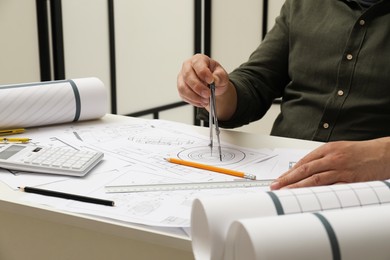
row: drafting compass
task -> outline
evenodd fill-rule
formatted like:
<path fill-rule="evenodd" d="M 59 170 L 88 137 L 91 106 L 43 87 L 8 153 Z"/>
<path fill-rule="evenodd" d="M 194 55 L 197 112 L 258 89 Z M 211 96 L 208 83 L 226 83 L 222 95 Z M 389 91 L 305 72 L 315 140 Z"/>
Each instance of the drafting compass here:
<path fill-rule="evenodd" d="M 210 104 L 209 119 L 210 139 L 210 143 L 209 145 L 211 150 L 211 154 L 212 156 L 213 146 L 213 125 L 214 123 L 217 139 L 218 144 L 219 158 L 221 162 L 222 160 L 222 154 L 220 142 L 220 133 L 217 116 L 216 107 L 215 87 L 215 83 L 214 82 L 209 85 L 211 93 L 210 98 Z"/>

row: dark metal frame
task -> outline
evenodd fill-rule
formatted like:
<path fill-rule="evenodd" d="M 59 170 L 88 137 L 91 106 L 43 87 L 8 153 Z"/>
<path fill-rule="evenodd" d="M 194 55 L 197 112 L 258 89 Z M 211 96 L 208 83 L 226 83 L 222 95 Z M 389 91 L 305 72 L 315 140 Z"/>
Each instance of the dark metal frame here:
<path fill-rule="evenodd" d="M 51 68 L 50 55 L 49 32 L 49 23 L 47 13 L 47 0 L 36 0 L 37 21 L 39 54 L 40 71 L 40 75 L 41 81 L 51 81 Z"/>
<path fill-rule="evenodd" d="M 46 81 L 53 80 L 51 75 L 50 50 L 50 44 L 49 21 L 52 29 L 51 33 L 53 53 L 53 58 L 54 80 L 58 80 L 65 79 L 64 43 L 63 38 L 62 7 L 61 0 L 36 0 L 37 20 L 38 29 L 39 51 L 40 67 L 41 81 Z M 194 0 L 194 53 L 203 53 L 211 57 L 212 0 Z M 109 38 L 110 74 L 111 94 L 111 113 L 117 114 L 116 58 L 115 43 L 115 25 L 114 0 L 107 0 L 108 8 Z M 135 116 L 137 117 L 152 114 L 154 119 L 158 119 L 160 112 L 182 106 L 189 105 L 182 101 L 127 114 L 127 116 Z M 268 0 L 263 0 L 263 15 L 262 38 L 264 38 L 267 31 L 268 7 Z M 196 117 L 196 109 L 194 109 L 194 125 L 200 125 L 200 121 Z M 50 16 L 48 13 L 47 1 L 50 5 Z M 204 17 L 204 23 L 202 28 L 202 20 Z M 204 4 L 204 8 L 202 11 L 202 4 Z"/>
<path fill-rule="evenodd" d="M 264 39 L 266 34 L 268 30 L 268 0 L 263 0 L 263 4 L 262 21 L 262 39 Z"/>
<path fill-rule="evenodd" d="M 65 72 L 64 49 L 63 35 L 62 12 L 61 0 L 36 0 L 38 38 L 40 70 L 41 81 L 60 80 L 65 79 Z M 53 67 L 54 77 L 52 77 L 51 69 L 50 50 L 50 38 L 52 41 L 52 47 Z M 48 2 L 50 9 L 50 16 L 48 13 Z M 51 35 L 49 31 L 49 23 L 51 26 Z"/>
<path fill-rule="evenodd" d="M 111 101 L 111 112 L 114 114 L 118 113 L 117 112 L 117 97 L 116 76 L 116 59 L 115 38 L 115 23 L 114 4 L 114 0 L 107 0 L 108 2 L 108 10 L 109 32 L 109 45 L 110 51 L 109 49 L 110 69 L 110 79 Z"/>

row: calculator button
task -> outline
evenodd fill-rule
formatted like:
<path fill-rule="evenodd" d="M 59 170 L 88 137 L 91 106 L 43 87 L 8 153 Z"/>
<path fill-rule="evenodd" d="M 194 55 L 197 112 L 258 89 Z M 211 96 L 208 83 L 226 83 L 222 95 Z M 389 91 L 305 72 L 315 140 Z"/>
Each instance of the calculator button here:
<path fill-rule="evenodd" d="M 62 163 L 62 168 L 70 168 L 71 166 L 72 165 L 68 163 L 64 163 L 63 165 Z"/>
<path fill-rule="evenodd" d="M 54 161 L 51 165 L 54 167 L 60 167 L 61 165 L 61 163 L 57 161 L 55 163 Z"/>
<path fill-rule="evenodd" d="M 73 166 L 72 164 L 72 169 L 81 169 L 82 168 L 84 164 L 74 164 Z"/>

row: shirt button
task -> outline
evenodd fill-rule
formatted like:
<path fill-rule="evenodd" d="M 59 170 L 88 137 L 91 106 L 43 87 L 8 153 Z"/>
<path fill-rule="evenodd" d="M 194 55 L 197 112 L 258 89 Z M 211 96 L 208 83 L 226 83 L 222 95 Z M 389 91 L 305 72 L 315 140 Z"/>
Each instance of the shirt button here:
<path fill-rule="evenodd" d="M 324 123 L 323 126 L 324 129 L 328 129 L 329 128 L 329 124 L 328 123 Z"/>
<path fill-rule="evenodd" d="M 346 58 L 348 59 L 346 60 L 352 60 L 353 59 L 353 55 L 351 54 L 347 54 Z"/>
<path fill-rule="evenodd" d="M 345 93 L 341 90 L 338 90 L 337 95 L 339 96 L 343 96 L 344 94 Z"/>
<path fill-rule="evenodd" d="M 365 19 L 364 21 L 363 19 L 359 21 L 359 23 L 361 26 L 365 25 Z"/>

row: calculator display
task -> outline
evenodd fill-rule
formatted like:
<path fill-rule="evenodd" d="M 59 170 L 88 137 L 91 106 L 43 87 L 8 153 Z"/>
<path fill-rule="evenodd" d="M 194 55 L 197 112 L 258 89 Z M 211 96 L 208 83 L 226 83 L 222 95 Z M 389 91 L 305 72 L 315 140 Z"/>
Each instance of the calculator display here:
<path fill-rule="evenodd" d="M 5 160 L 9 158 L 17 153 L 22 150 L 26 148 L 25 146 L 17 145 L 12 145 L 5 149 L 4 151 L 0 152 L 0 159 L 5 159 Z"/>

